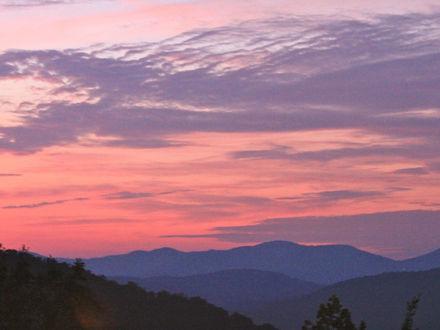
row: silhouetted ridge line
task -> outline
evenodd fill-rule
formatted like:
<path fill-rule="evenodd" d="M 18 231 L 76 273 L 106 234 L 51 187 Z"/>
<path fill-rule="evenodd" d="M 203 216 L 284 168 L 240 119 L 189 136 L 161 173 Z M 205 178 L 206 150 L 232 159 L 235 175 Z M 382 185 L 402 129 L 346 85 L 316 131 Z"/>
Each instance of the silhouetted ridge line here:
<path fill-rule="evenodd" d="M 231 312 L 240 312 L 245 314 L 249 311 L 276 301 L 304 295 L 315 291 L 322 286 L 310 282 L 298 280 L 282 274 L 271 272 L 248 269 L 235 269 L 231 270 L 224 270 L 212 273 L 180 277 L 174 276 L 159 276 L 147 278 L 121 277 L 112 278 L 121 283 L 134 282 L 149 291 L 159 292 L 163 290 L 174 293 L 181 293 L 187 296 L 199 296 L 205 299 L 209 302 L 221 307 Z"/>
<path fill-rule="evenodd" d="M 271 241 L 252 246 L 246 246 L 238 247 L 227 250 L 217 250 L 186 252 L 166 248 L 149 251 L 136 251 L 131 253 L 98 258 L 85 259 L 86 267 L 96 273 L 114 277 L 130 277 L 141 278 L 157 276 L 185 276 L 212 273 L 224 270 L 241 269 L 252 269 L 280 273 L 301 280 L 324 284 L 332 283 L 352 278 L 395 270 L 398 264 L 394 260 L 362 251 L 353 247 L 344 245 L 307 246 L 285 241 Z"/>
<path fill-rule="evenodd" d="M 189 298 L 164 292 L 155 293 L 148 292 L 131 282 L 123 286 L 84 270 L 82 261 L 76 261 L 73 266 L 58 262 L 50 258 L 38 258 L 28 253 L 0 249 L 0 329 L 71 330 L 81 329 L 86 330 L 103 330 L 114 329 L 135 330 L 144 329 L 167 330 L 239 330 L 275 330 L 271 325 L 256 326 L 249 318 L 236 313 L 230 314 L 221 308 L 215 306 L 198 297 Z"/>

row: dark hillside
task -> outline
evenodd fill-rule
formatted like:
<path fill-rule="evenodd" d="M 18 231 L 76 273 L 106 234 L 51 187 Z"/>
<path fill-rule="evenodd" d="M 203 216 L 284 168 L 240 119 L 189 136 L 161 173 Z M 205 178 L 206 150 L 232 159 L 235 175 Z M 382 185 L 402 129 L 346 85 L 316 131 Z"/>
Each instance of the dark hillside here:
<path fill-rule="evenodd" d="M 125 283 L 131 281 L 136 283 L 147 291 L 159 292 L 164 290 L 173 293 L 181 293 L 187 296 L 197 296 L 201 297 L 209 302 L 233 312 L 238 312 L 246 314 L 249 311 L 281 299 L 285 299 L 302 296 L 317 290 L 322 287 L 313 283 L 294 279 L 286 275 L 265 271 L 241 269 L 236 270 L 228 270 L 205 274 L 176 277 L 167 276 L 146 278 L 142 279 L 138 278 L 128 278 L 120 277 L 114 279 L 121 283 Z"/>
<path fill-rule="evenodd" d="M 0 250 L 0 329 L 116 329 L 195 330 L 199 329 L 226 330 L 230 329 L 241 330 L 269 330 L 274 328 L 270 326 L 257 326 L 249 319 L 238 314 L 229 314 L 224 310 L 208 303 L 200 298 L 189 298 L 164 292 L 158 293 L 147 292 L 134 284 L 121 285 L 85 271 L 80 261 L 71 266 L 57 262 L 51 259 L 42 259 L 23 252 L 11 250 Z"/>

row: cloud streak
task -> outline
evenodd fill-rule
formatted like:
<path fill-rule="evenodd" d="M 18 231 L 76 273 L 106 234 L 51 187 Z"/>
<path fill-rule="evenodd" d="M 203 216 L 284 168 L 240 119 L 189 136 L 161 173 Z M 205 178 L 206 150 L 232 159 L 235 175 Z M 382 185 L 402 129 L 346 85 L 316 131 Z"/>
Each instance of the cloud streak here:
<path fill-rule="evenodd" d="M 56 5 L 65 5 L 91 1 L 89 0 L 1 0 L 0 3 L 0 7 L 11 8 L 23 8 L 36 7 Z M 110 1 L 108 0 L 100 0 L 103 1 Z"/>
<path fill-rule="evenodd" d="M 429 173 L 429 171 L 424 167 L 415 167 L 411 168 L 404 168 L 397 170 L 392 173 L 396 174 L 415 175 L 425 175 Z"/>
<path fill-rule="evenodd" d="M 120 191 L 122 192 L 118 192 L 104 195 L 103 197 L 106 199 L 111 200 L 116 200 L 135 199 L 146 198 L 154 196 L 154 194 L 145 192 L 136 192 L 124 191 Z"/>
<path fill-rule="evenodd" d="M 33 209 L 38 208 L 55 205 L 64 204 L 70 202 L 74 202 L 85 201 L 89 200 L 88 198 L 78 197 L 80 198 L 64 199 L 52 201 L 46 201 L 35 203 L 29 204 L 11 205 L 3 206 L 3 209 Z"/>
<path fill-rule="evenodd" d="M 303 203 L 314 203 L 318 205 L 320 204 L 348 200 L 352 200 L 368 198 L 370 199 L 373 198 L 385 197 L 387 193 L 378 191 L 368 191 L 346 190 L 334 190 L 332 191 L 325 191 L 314 193 L 305 193 L 300 196 L 292 197 L 284 197 L 278 198 L 278 200 L 287 201 L 293 201 Z"/>
<path fill-rule="evenodd" d="M 137 220 L 121 218 L 84 218 L 82 219 L 54 219 L 50 221 L 40 222 L 36 223 L 32 223 L 33 226 L 43 226 L 41 225 L 48 226 L 87 226 L 102 225 L 121 224 L 134 223 L 138 222 Z"/>

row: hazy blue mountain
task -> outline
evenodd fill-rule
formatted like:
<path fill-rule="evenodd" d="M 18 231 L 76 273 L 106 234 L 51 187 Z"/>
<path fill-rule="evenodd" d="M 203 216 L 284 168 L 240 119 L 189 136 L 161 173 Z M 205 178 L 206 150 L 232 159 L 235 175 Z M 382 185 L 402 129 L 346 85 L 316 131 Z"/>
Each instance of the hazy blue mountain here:
<path fill-rule="evenodd" d="M 277 327 L 283 330 L 293 330 L 300 329 L 304 319 L 314 319 L 320 303 L 326 302 L 332 294 L 336 294 L 341 300 L 342 304 L 351 310 L 353 318 L 358 324 L 362 319 L 367 322 L 368 330 L 399 330 L 405 314 L 406 302 L 416 295 L 421 294 L 421 300 L 415 320 L 416 328 L 427 330 L 440 330 L 440 315 L 439 311 L 440 301 L 440 269 L 420 272 L 404 272 L 388 273 L 350 280 L 326 287 L 306 296 L 300 298 L 280 301 L 248 314 L 255 317 L 256 321 L 270 321 Z"/>
<path fill-rule="evenodd" d="M 228 250 L 214 250 L 198 252 L 183 252 L 168 248 L 164 248 L 151 251 L 137 251 L 122 255 L 109 256 L 100 258 L 85 259 L 86 267 L 95 273 L 110 276 L 125 276 L 142 278 L 157 276 L 185 276 L 210 273 L 224 270 L 239 269 L 251 269 L 281 273 L 297 279 L 323 284 L 333 283 L 360 276 L 371 275 L 394 270 L 398 267 L 398 262 L 384 257 L 365 252 L 350 246 L 342 245 L 316 246 L 304 246 L 284 241 L 275 241 L 252 246 L 240 247 Z"/>
<path fill-rule="evenodd" d="M 413 271 L 422 270 L 427 270 L 440 267 L 440 249 L 439 249 L 432 252 L 425 254 L 421 256 L 405 260 L 400 262 L 400 269 L 403 270 Z"/>
<path fill-rule="evenodd" d="M 317 290 L 322 287 L 313 283 L 294 279 L 285 275 L 271 272 L 252 270 L 227 270 L 213 273 L 180 277 L 165 276 L 159 277 L 144 278 L 144 279 L 124 277 L 112 278 L 121 283 L 126 283 L 129 281 L 133 281 L 148 291 L 158 292 L 164 290 L 173 293 L 182 293 L 189 297 L 198 296 L 216 305 L 231 311 L 244 312 L 253 310 L 266 304 L 281 299 L 286 299 L 294 297 L 298 297 L 312 292 Z"/>

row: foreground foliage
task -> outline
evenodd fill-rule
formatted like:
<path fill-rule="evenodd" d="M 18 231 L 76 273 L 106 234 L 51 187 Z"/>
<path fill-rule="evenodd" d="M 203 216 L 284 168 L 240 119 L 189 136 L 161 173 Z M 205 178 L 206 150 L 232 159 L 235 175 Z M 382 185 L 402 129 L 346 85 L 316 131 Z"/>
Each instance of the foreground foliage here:
<path fill-rule="evenodd" d="M 351 318 L 351 313 L 348 309 L 343 307 L 339 299 L 336 295 L 332 295 L 327 302 L 320 305 L 315 322 L 309 320 L 305 320 L 302 330 L 367 330 L 367 325 L 363 320 L 357 328 Z M 418 330 L 413 328 L 414 323 L 414 319 L 420 299 L 420 296 L 416 296 L 412 300 L 408 302 L 404 321 L 401 330 Z"/>
<path fill-rule="evenodd" d="M 229 314 L 224 310 L 208 303 L 200 298 L 189 298 L 164 292 L 156 293 L 147 292 L 134 284 L 122 285 L 94 275 L 84 270 L 83 263 L 78 260 L 73 266 L 57 262 L 53 259 L 37 258 L 26 251 L 2 250 L 0 252 L 0 329 L 46 330 L 57 329 L 109 329 L 202 330 L 274 330 L 270 325 L 257 326 L 250 319 L 239 314 Z"/>
<path fill-rule="evenodd" d="M 318 311 L 317 316 L 317 320 L 313 322 L 309 320 L 306 320 L 301 330 L 366 330 L 366 325 L 364 321 L 362 321 L 358 329 L 351 319 L 351 313 L 348 309 L 343 307 L 339 299 L 336 295 L 332 295 L 326 304 L 321 304 Z"/>

